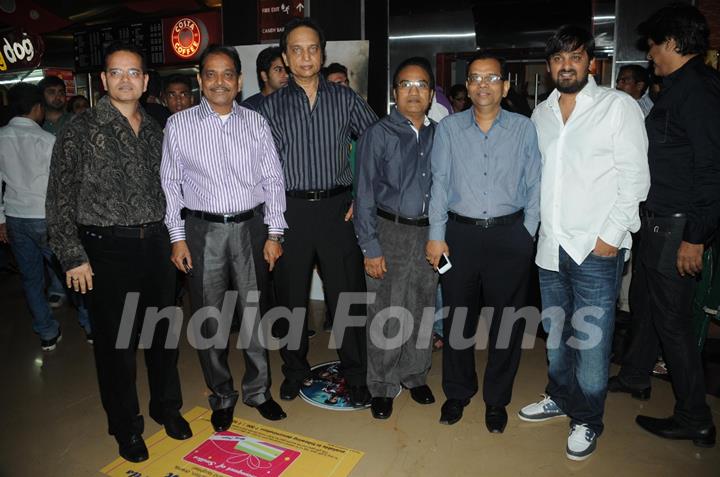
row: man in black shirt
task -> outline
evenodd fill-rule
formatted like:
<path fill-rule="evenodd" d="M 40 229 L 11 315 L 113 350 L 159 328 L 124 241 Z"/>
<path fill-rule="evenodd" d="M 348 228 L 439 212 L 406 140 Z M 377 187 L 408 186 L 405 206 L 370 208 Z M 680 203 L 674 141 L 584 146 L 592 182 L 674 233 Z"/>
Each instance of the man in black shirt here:
<path fill-rule="evenodd" d="M 101 78 L 108 93 L 93 109 L 77 117 L 65 127 L 54 146 L 50 169 L 46 207 L 50 244 L 66 273 L 66 285 L 85 295 L 94 336 L 94 353 L 102 403 L 107 415 L 109 432 L 118 442 L 120 455 L 128 461 L 139 462 L 148 459 L 148 451 L 142 438 L 144 422 L 140 414 L 135 382 L 136 374 L 136 351 L 145 308 L 150 307 L 165 308 L 174 304 L 174 269 L 170 260 L 170 240 L 163 221 L 165 213 L 165 199 L 160 180 L 162 133 L 159 125 L 139 106 L 139 99 L 148 82 L 142 54 L 133 47 L 117 44 L 108 48 Z M 178 356 L 177 345 L 165 347 L 169 331 L 169 320 L 163 319 L 156 323 L 151 343 L 143 343 L 150 390 L 150 416 L 165 428 L 168 437 L 181 440 L 193 436 L 190 427 L 180 414 L 182 401 L 177 365 Z M 139 302 L 135 301 L 135 313 L 124 317 L 132 310 L 132 292 L 139 292 Z"/>
<path fill-rule="evenodd" d="M 292 74 L 288 85 L 265 98 L 258 111 L 267 119 L 282 163 L 286 186 L 287 208 L 285 215 L 289 228 L 285 235 L 284 254 L 275 267 L 274 276 L 277 303 L 292 310 L 307 308 L 311 273 L 316 257 L 322 270 L 327 301 L 333 314 L 338 317 L 338 304 L 342 292 L 365 292 L 363 257 L 359 247 L 352 222 L 352 173 L 347 157 L 351 135 L 359 136 L 378 118 L 366 102 L 350 88 L 329 82 L 319 73 L 325 58 L 325 40 L 322 31 L 311 19 L 293 19 L 286 27 L 280 42 L 284 60 Z M 371 400 L 366 385 L 366 335 L 364 326 L 352 326 L 345 320 L 334 320 L 335 331 L 342 331 L 342 336 L 335 335 L 342 371 L 348 385 L 351 401 L 360 407 Z M 303 329 L 299 350 L 286 346 L 281 349 L 285 379 L 280 388 L 281 399 L 290 400 L 296 397 L 302 384 L 310 378 L 310 367 L 308 362 L 307 319 L 303 312 Z M 365 318 L 360 306 L 351 306 L 350 315 Z M 338 329 L 338 321 L 350 326 Z"/>
<path fill-rule="evenodd" d="M 672 378 L 676 401 L 673 416 L 664 420 L 639 415 L 635 421 L 647 431 L 664 438 L 693 440 L 697 446 L 712 447 L 715 443 L 716 431 L 706 402 L 703 369 L 692 326 L 692 301 L 697 279 L 702 270 L 702 258 L 705 246 L 717 230 L 720 211 L 720 74 L 703 64 L 703 58 L 708 46 L 709 30 L 705 19 L 697 9 L 688 5 L 674 5 L 660 9 L 637 28 L 649 45 L 648 59 L 653 61 L 656 75 L 663 77 L 663 88 L 646 121 L 649 143 L 648 157 L 651 176 L 651 186 L 642 216 L 638 270 L 633 279 L 646 303 L 640 303 L 634 311 L 633 341 L 618 376 L 610 380 L 609 391 L 632 393 L 634 397 L 648 398 L 650 389 L 649 377 L 660 344 Z"/>

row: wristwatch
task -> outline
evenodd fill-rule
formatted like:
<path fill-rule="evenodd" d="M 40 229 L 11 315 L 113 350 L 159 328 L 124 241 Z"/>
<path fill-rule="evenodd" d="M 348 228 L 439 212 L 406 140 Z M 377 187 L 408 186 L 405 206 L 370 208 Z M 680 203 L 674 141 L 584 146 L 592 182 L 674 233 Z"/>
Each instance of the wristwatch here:
<path fill-rule="evenodd" d="M 273 234 L 269 234 L 267 238 L 267 240 L 278 242 L 279 244 L 283 244 L 285 240 L 283 235 Z"/>

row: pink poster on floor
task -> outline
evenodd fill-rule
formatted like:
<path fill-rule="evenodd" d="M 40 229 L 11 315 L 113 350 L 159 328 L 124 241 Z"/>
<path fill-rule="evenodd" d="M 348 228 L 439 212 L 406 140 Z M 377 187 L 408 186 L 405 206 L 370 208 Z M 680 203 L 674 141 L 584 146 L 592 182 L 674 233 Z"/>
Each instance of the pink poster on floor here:
<path fill-rule="evenodd" d="M 187 455 L 183 459 L 188 462 L 224 475 L 235 477 L 279 477 L 300 456 L 299 452 L 255 439 L 250 437 L 226 431 L 227 432 L 216 433 Z"/>

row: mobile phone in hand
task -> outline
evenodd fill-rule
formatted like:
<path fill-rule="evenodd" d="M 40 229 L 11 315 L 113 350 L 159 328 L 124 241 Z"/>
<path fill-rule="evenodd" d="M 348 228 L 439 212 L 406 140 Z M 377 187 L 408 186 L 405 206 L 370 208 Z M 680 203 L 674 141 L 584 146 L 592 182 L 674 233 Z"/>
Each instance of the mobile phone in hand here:
<path fill-rule="evenodd" d="M 440 258 L 438 265 L 438 272 L 439 274 L 443 274 L 452 268 L 452 265 L 448 257 L 444 252 Z"/>

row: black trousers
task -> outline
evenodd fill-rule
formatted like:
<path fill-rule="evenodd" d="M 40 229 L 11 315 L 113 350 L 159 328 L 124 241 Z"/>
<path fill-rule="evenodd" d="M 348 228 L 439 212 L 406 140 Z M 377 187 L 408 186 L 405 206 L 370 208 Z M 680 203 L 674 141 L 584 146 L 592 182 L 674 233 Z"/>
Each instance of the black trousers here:
<path fill-rule="evenodd" d="M 511 325 L 508 346 L 498 346 L 498 337 L 503 335 L 502 316 L 504 307 L 520 308 L 528 305 L 528 284 L 534 248 L 533 239 L 524 226 L 521 217 L 515 223 L 486 228 L 448 220 L 446 234 L 452 268 L 441 277 L 444 306 L 450 306 L 448 318 L 444 320 L 443 373 L 443 391 L 448 399 L 469 399 L 478 391 L 478 380 L 475 367 L 475 345 L 465 349 L 457 349 L 453 346 L 451 329 L 461 313 L 456 316 L 457 309 L 467 308 L 467 316 L 463 330 L 463 338 L 473 337 L 478 329 L 480 306 L 494 308 L 488 336 L 488 356 L 483 385 L 483 398 L 487 405 L 506 406 L 511 400 L 513 382 L 519 365 L 525 321 L 520 319 Z"/>
<path fill-rule="evenodd" d="M 687 426 L 704 426 L 712 421 L 710 410 L 706 403 L 703 367 L 692 325 L 692 302 L 697 280 L 691 276 L 681 277 L 676 268 L 677 251 L 681 242 L 685 225 L 685 218 L 643 218 L 640 232 L 639 263 L 633 276 L 632 311 L 632 341 L 623 361 L 619 375 L 622 382 L 632 387 L 646 387 L 650 385 L 650 374 L 657 358 L 660 345 L 671 376 L 676 400 L 674 418 Z"/>
<path fill-rule="evenodd" d="M 93 282 L 95 288 L 86 295 L 94 341 L 94 352 L 101 399 L 108 418 L 109 434 L 121 437 L 134 433 L 142 433 L 144 424 L 139 408 L 136 386 L 136 352 L 146 307 L 163 308 L 174 305 L 175 281 L 175 269 L 170 261 L 170 243 L 166 228 L 162 226 L 142 238 L 118 238 L 105 234 L 87 231 L 81 228 L 81 238 L 94 273 Z M 144 350 L 150 389 L 150 416 L 161 422 L 166 415 L 178 412 L 182 405 L 181 390 L 177 368 L 178 348 L 164 349 L 170 321 L 164 318 L 156 325 L 151 347 Z M 131 292 L 139 292 L 139 301 L 130 336 L 130 346 L 121 350 L 116 347 L 126 295 Z"/>
<path fill-rule="evenodd" d="M 284 253 L 273 271 L 277 305 L 289 308 L 307 308 L 313 268 L 316 260 L 322 270 L 326 302 L 335 316 L 341 292 L 366 292 L 363 257 L 358 245 L 352 221 L 345 222 L 344 217 L 352 201 L 351 193 L 347 192 L 327 199 L 312 201 L 288 197 L 285 217 L 289 227 L 285 234 Z M 342 344 L 338 351 L 344 377 L 349 385 L 364 385 L 366 381 L 366 327 L 346 327 Z M 280 350 L 284 364 L 282 370 L 286 379 L 299 382 L 311 375 L 308 360 L 307 314 L 305 314 L 301 343 L 299 350 L 291 350 L 286 347 Z M 350 315 L 364 318 L 366 314 L 366 305 L 355 305 L 350 307 Z"/>

